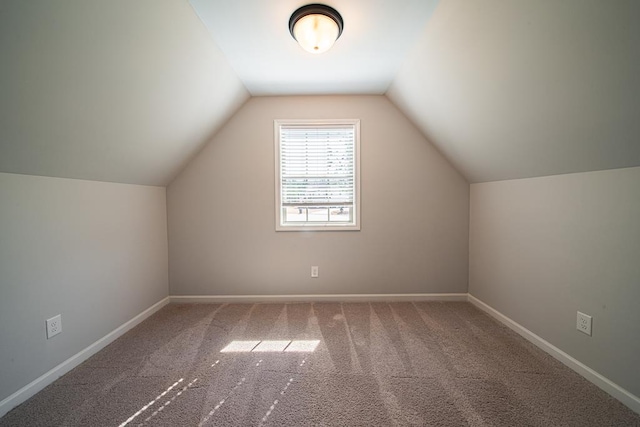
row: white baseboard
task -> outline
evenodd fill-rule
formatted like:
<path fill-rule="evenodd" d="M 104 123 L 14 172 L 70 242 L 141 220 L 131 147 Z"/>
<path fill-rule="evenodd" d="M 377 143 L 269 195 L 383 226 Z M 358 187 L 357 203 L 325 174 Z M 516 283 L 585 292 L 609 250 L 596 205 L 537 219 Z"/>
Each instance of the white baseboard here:
<path fill-rule="evenodd" d="M 467 293 L 443 293 L 441 294 L 330 294 L 308 295 L 204 295 L 198 296 L 178 295 L 170 296 L 171 303 L 271 303 L 294 302 L 365 302 L 390 301 L 467 301 Z"/>
<path fill-rule="evenodd" d="M 612 396 L 637 413 L 640 413 L 640 398 L 631 393 L 561 350 L 542 338 L 470 294 L 468 294 L 468 301 L 480 309 L 493 317 L 529 341 L 567 366 Z"/>
<path fill-rule="evenodd" d="M 22 403 L 77 366 L 140 323 L 162 308 L 170 302 L 170 298 L 166 297 L 119 327 L 63 362 L 14 393 L 0 402 L 0 418 L 15 407 Z"/>
<path fill-rule="evenodd" d="M 447 294 L 343 294 L 321 295 L 250 295 L 236 296 L 228 295 L 206 296 L 172 296 L 165 298 L 108 334 L 22 388 L 0 402 L 0 417 L 31 397 L 51 383 L 80 364 L 169 303 L 222 303 L 289 302 L 365 302 L 388 301 L 468 301 L 490 315 L 600 388 L 636 412 L 640 414 L 640 398 L 629 392 L 548 342 L 470 294 L 462 293 L 449 293 Z"/>

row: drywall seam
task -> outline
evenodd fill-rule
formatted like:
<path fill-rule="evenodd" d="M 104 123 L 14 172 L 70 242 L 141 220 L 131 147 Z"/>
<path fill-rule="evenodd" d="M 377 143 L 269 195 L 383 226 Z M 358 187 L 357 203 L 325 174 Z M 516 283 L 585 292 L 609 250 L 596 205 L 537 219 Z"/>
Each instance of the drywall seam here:
<path fill-rule="evenodd" d="M 508 327 L 535 345 L 576 372 L 589 381 L 621 402 L 635 412 L 640 414 L 640 397 L 636 396 L 613 382 L 537 335 L 480 300 L 472 295 L 468 293 L 468 301 Z"/>
<path fill-rule="evenodd" d="M 170 302 L 170 298 L 166 297 L 111 332 L 55 367 L 22 388 L 0 402 L 0 418 L 12 409 L 22 403 L 77 366 L 137 325 L 148 318 Z"/>
<path fill-rule="evenodd" d="M 467 293 L 444 293 L 422 294 L 327 294 L 293 295 L 200 295 L 196 296 L 184 295 L 175 295 L 170 297 L 172 303 L 255 303 L 264 302 L 268 303 L 285 302 L 364 302 L 387 301 L 467 301 Z"/>

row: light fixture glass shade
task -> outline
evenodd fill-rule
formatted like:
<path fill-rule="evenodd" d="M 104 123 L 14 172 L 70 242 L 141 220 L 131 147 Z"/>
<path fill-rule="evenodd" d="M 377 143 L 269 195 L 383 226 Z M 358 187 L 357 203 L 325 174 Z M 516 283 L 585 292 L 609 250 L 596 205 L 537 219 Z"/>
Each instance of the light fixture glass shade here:
<path fill-rule="evenodd" d="M 317 54 L 322 53 L 331 48 L 339 36 L 340 30 L 337 23 L 331 18 L 325 15 L 319 14 L 310 14 L 299 19 L 295 24 L 293 28 L 293 35 L 303 49 L 311 53 Z"/>

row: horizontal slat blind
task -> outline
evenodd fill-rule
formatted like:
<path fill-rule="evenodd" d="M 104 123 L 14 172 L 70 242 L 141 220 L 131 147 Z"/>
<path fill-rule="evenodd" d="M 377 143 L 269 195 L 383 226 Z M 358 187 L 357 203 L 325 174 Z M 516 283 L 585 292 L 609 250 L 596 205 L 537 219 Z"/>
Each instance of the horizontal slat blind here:
<path fill-rule="evenodd" d="M 322 125 L 312 126 L 281 125 L 280 138 L 281 198 L 282 206 L 345 206 L 354 204 L 355 188 L 355 129 L 353 125 Z"/>

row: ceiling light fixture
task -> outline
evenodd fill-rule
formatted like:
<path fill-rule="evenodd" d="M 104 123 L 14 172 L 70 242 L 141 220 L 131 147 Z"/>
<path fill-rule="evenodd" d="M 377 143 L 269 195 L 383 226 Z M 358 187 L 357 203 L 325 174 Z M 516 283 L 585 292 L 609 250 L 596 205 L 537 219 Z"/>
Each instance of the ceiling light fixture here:
<path fill-rule="evenodd" d="M 342 33 L 344 24 L 341 15 L 334 9 L 328 6 L 321 4 L 310 4 L 297 9 L 291 16 L 289 23 L 289 29 L 292 36 L 306 51 L 316 54 L 322 53 L 330 49 Z"/>

